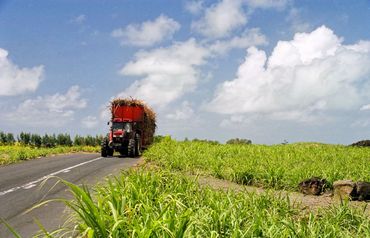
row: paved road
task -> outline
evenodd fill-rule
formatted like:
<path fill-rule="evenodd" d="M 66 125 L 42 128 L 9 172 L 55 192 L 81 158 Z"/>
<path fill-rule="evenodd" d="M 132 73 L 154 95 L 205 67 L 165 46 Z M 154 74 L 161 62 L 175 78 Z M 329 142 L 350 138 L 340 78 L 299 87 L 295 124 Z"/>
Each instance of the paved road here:
<path fill-rule="evenodd" d="M 66 211 L 65 206 L 61 203 L 50 203 L 43 207 L 38 208 L 26 214 L 22 214 L 27 210 L 42 201 L 54 198 L 67 197 L 69 199 L 70 195 L 65 186 L 60 184 L 53 187 L 57 179 L 49 179 L 45 185 L 41 187 L 40 184 L 49 176 L 56 176 L 77 184 L 94 184 L 99 181 L 104 181 L 103 177 L 112 174 L 117 174 L 120 170 L 129 168 L 140 162 L 139 158 L 125 158 L 115 157 L 103 158 L 96 154 L 80 154 L 75 154 L 63 155 L 27 161 L 17 164 L 0 167 L 0 218 L 4 219 L 9 223 L 24 237 L 30 237 L 40 229 L 34 219 L 38 220 L 48 229 L 54 229 L 64 222 L 66 215 Z M 2 223 L 0 226 L 0 238 L 13 237 L 5 228 Z"/>

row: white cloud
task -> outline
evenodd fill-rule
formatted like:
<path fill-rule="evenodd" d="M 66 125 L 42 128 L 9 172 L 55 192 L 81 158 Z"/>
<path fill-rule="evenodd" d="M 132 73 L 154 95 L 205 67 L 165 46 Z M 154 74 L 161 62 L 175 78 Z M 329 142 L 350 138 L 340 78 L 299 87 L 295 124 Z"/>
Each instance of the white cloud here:
<path fill-rule="evenodd" d="M 365 105 L 361 106 L 360 110 L 362 111 L 369 110 L 370 110 L 370 104 Z"/>
<path fill-rule="evenodd" d="M 243 2 L 240 0 L 223 0 L 213 5 L 205 10 L 205 14 L 201 19 L 197 21 L 192 23 L 192 28 L 207 37 L 214 38 L 222 38 L 230 35 L 232 31 L 246 24 L 247 22 L 247 16 L 243 9 Z"/>
<path fill-rule="evenodd" d="M 174 33 L 180 29 L 180 24 L 171 18 L 164 15 L 161 15 L 153 21 L 146 21 L 139 25 L 137 24 L 131 24 L 124 28 L 117 29 L 112 32 L 112 36 L 120 39 L 123 45 L 146 46 L 150 46 L 158 43 L 164 40 L 171 38 Z"/>
<path fill-rule="evenodd" d="M 306 32 L 310 30 L 312 30 L 312 26 L 307 22 L 304 21 L 301 16 L 301 10 L 297 8 L 291 8 L 289 11 L 289 13 L 286 18 L 286 21 L 291 23 L 291 30 L 294 32 Z"/>
<path fill-rule="evenodd" d="M 79 16 L 73 18 L 71 21 L 72 23 L 81 24 L 85 22 L 87 18 L 86 15 L 82 14 L 81 15 L 77 15 Z"/>
<path fill-rule="evenodd" d="M 249 48 L 245 60 L 239 68 L 235 79 L 221 84 L 207 107 L 209 111 L 225 114 L 258 114 L 270 117 L 274 119 L 295 120 L 310 120 L 315 117 L 316 113 L 340 110 L 358 110 L 359 106 L 369 99 L 370 79 L 370 43 L 363 41 L 353 45 L 342 45 L 342 39 L 335 35 L 329 28 L 322 26 L 310 33 L 297 33 L 292 41 L 279 41 L 275 47 L 270 57 L 267 57 L 265 52 L 254 47 Z"/>
<path fill-rule="evenodd" d="M 191 106 L 189 102 L 188 101 L 184 101 L 181 105 L 181 107 L 177 109 L 172 113 L 166 115 L 167 120 L 168 119 L 175 120 L 186 120 L 193 117 L 194 113 L 194 111 Z"/>
<path fill-rule="evenodd" d="M 186 4 L 185 8 L 190 12 L 194 14 L 197 14 L 203 10 L 204 14 L 200 19 L 191 23 L 191 28 L 204 36 L 211 38 L 222 38 L 229 37 L 231 33 L 247 24 L 249 16 L 258 8 L 266 9 L 271 8 L 279 10 L 283 10 L 290 2 L 290 0 L 219 0 L 218 2 L 213 4 L 207 8 L 203 8 L 203 1 L 191 1 Z M 249 8 L 246 12 L 244 8 Z"/>
<path fill-rule="evenodd" d="M 230 39 L 226 40 L 219 40 L 213 43 L 209 46 L 209 48 L 213 53 L 218 54 L 223 54 L 227 52 L 232 49 L 245 49 L 251 46 L 265 45 L 267 44 L 267 40 L 265 36 L 261 33 L 259 28 L 252 28 L 254 29 L 247 30 L 240 36 L 236 36 Z"/>
<path fill-rule="evenodd" d="M 253 8 L 264 8 L 262 9 L 271 8 L 282 9 L 286 7 L 290 1 L 288 0 L 248 0 L 246 1 L 249 6 Z"/>
<path fill-rule="evenodd" d="M 98 121 L 97 117 L 92 116 L 88 116 L 84 118 L 81 121 L 83 127 L 90 129 L 95 128 L 99 123 L 99 119 Z"/>
<path fill-rule="evenodd" d="M 185 9 L 192 14 L 194 14 L 195 15 L 200 13 L 203 9 L 204 8 L 203 5 L 204 2 L 201 0 L 193 0 L 191 1 L 187 1 L 185 4 Z"/>
<path fill-rule="evenodd" d="M 3 116 L 4 119 L 15 124 L 25 125 L 33 127 L 45 127 L 49 126 L 56 127 L 61 127 L 74 119 L 75 110 L 85 108 L 87 104 L 86 100 L 81 98 L 81 93 L 78 86 L 73 86 L 64 94 L 57 93 L 53 95 L 39 96 L 34 99 L 30 99 L 26 100 L 16 107 L 14 111 L 7 113 Z"/>
<path fill-rule="evenodd" d="M 108 122 L 111 118 L 111 113 L 108 105 L 103 105 L 100 107 L 99 114 L 99 120 L 104 122 Z"/>
<path fill-rule="evenodd" d="M 226 119 L 223 119 L 220 124 L 221 127 L 228 128 L 238 127 L 243 124 L 246 124 L 251 122 L 251 118 L 246 118 L 245 116 L 241 115 L 231 115 L 230 118 Z"/>
<path fill-rule="evenodd" d="M 37 89 L 39 85 L 42 80 L 44 73 L 44 66 L 41 65 L 36 67 L 30 68 L 20 68 L 8 59 L 8 52 L 0 47 L 0 96 L 10 96 L 22 94 L 28 92 L 33 92 Z"/>
<path fill-rule="evenodd" d="M 160 48 L 149 51 L 140 51 L 135 56 L 135 60 L 128 63 L 124 66 L 120 72 L 122 75 L 135 76 L 142 76 L 143 78 L 134 82 L 131 86 L 117 96 L 124 97 L 131 97 L 143 99 L 154 106 L 165 106 L 169 103 L 177 99 L 186 93 L 193 90 L 198 82 L 199 72 L 197 67 L 205 63 L 205 58 L 209 55 L 209 51 L 195 42 L 194 38 L 187 41 L 175 43 L 169 47 L 165 48 Z"/>
<path fill-rule="evenodd" d="M 132 97 L 142 99 L 157 107 L 163 107 L 184 95 L 184 94 L 192 91 L 197 85 L 201 76 L 205 82 L 209 76 L 201 75 L 199 67 L 206 63 L 206 58 L 217 57 L 225 53 L 234 48 L 246 48 L 252 45 L 262 45 L 267 43 L 265 36 L 260 33 L 259 29 L 246 30 L 241 36 L 236 36 L 227 41 L 218 41 L 208 44 L 207 43 L 199 44 L 193 39 L 183 42 L 176 42 L 172 45 L 168 47 L 163 47 L 147 51 L 140 51 L 135 55 L 135 59 L 128 63 L 120 70 L 120 74 L 127 76 L 138 76 L 143 78 L 134 82 L 126 89 L 117 96 L 121 97 Z"/>

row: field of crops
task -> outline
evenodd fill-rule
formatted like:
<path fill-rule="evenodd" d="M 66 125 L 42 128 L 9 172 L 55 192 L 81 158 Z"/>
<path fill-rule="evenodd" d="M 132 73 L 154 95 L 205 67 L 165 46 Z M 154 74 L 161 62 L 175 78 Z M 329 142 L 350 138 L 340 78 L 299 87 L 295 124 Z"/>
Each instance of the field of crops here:
<path fill-rule="evenodd" d="M 36 148 L 31 146 L 15 145 L 0 145 L 0 165 L 9 164 L 17 162 L 24 160 L 35 159 L 33 158 L 43 157 L 48 155 L 68 153 L 79 152 L 100 152 L 100 147 L 96 146 L 58 146 L 50 148 Z"/>
<path fill-rule="evenodd" d="M 144 155 L 147 161 L 154 162 L 163 167 L 171 170 L 184 171 L 195 174 L 204 174 L 232 181 L 241 184 L 253 185 L 279 189 L 296 190 L 299 182 L 310 177 L 315 176 L 321 177 L 327 179 L 330 188 L 334 181 L 344 179 L 370 181 L 370 148 L 351 147 L 340 145 L 332 145 L 313 143 L 302 143 L 283 145 L 275 145 L 271 146 L 263 145 L 220 145 L 202 142 L 178 142 L 169 138 L 165 138 L 161 142 L 154 145 Z"/>
<path fill-rule="evenodd" d="M 119 177 L 111 179 L 105 184 L 96 188 L 96 196 L 91 195 L 87 189 L 68 183 L 75 197 L 75 201 L 65 201 L 75 212 L 74 221 L 78 222 L 77 231 L 80 237 L 238 237 L 370 237 L 370 220 L 360 211 L 351 210 L 346 204 L 325 210 L 319 211 L 320 215 L 309 213 L 304 213 L 290 204 L 289 199 L 268 193 L 260 195 L 253 193 L 241 193 L 217 191 L 209 188 L 202 187 L 193 179 L 178 172 L 176 173 L 159 169 L 155 170 L 138 169 L 125 172 Z M 67 236 L 72 236 L 73 231 L 69 229 L 60 232 Z"/>
<path fill-rule="evenodd" d="M 312 176 L 324 177 L 331 183 L 337 179 L 370 180 L 370 149 L 312 143 L 267 146 L 263 145 L 221 145 L 205 142 L 180 142 L 164 137 L 160 142 L 153 144 L 144 154 L 147 164 L 123 173 L 117 177 L 110 178 L 102 184 L 90 189 L 65 182 L 74 196 L 73 200 L 60 200 L 72 209 L 70 223 L 63 228 L 51 233 L 44 232 L 42 236 L 55 237 L 268 237 L 370 237 L 370 219 L 363 206 L 351 206 L 345 202 L 316 210 L 304 209 L 298 204 L 292 203 L 287 193 L 279 193 L 267 190 L 263 193 L 216 190 L 209 186 L 200 185 L 196 176 L 188 176 L 192 174 L 210 175 L 242 184 L 249 184 L 276 189 L 296 190 L 298 182 Z"/>

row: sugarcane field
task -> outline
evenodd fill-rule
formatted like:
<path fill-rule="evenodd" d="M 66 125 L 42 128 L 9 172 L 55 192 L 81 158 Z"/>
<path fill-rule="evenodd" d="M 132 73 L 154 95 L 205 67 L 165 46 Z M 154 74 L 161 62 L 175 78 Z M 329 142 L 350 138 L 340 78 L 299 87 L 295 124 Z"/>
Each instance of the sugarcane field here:
<path fill-rule="evenodd" d="M 365 0 L 348 1 L 246 0 L 66 1 L 29 0 L 19 1 L 0 0 L 0 238 L 44 237 L 55 238 L 169 238 L 196 237 L 224 238 L 233 237 L 370 238 L 370 30 L 370 2 Z"/>

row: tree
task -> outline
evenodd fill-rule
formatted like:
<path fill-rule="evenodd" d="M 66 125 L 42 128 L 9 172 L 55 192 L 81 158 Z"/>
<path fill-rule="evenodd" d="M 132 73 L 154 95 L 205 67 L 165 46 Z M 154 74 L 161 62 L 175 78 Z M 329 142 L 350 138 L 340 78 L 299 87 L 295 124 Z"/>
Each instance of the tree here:
<path fill-rule="evenodd" d="M 96 141 L 96 145 L 101 145 L 104 138 L 103 135 L 96 135 L 95 139 Z"/>
<path fill-rule="evenodd" d="M 56 140 L 57 145 L 66 146 L 72 146 L 73 144 L 73 143 L 69 134 L 65 133 L 66 134 L 58 134 Z"/>
<path fill-rule="evenodd" d="M 74 146 L 72 145 L 81 146 L 87 145 L 90 146 L 99 146 L 102 142 L 105 136 L 101 135 L 92 136 L 90 135 L 84 136 L 76 135 L 73 140 L 68 133 L 61 133 L 57 135 L 53 134 L 51 135 L 45 134 L 42 136 L 38 134 L 32 133 L 21 132 L 20 134 L 16 136 L 18 142 L 23 145 L 28 145 L 36 147 L 45 147 L 50 148 L 48 147 L 63 146 Z M 13 145 L 16 141 L 14 135 L 11 133 L 5 133 L 2 131 L 0 131 L 0 145 Z"/>
<path fill-rule="evenodd" d="M 84 137 L 77 135 L 76 135 L 74 139 L 73 145 L 74 144 L 76 146 L 81 146 L 85 145 L 85 142 Z"/>
<path fill-rule="evenodd" d="M 42 137 L 42 141 L 41 143 L 43 147 L 48 147 L 46 148 L 54 147 L 55 145 L 55 139 L 54 141 L 53 136 L 48 136 L 50 135 L 46 134 Z"/>
<path fill-rule="evenodd" d="M 7 133 L 6 138 L 7 136 L 7 144 L 10 145 L 14 145 L 15 141 L 14 135 L 11 133 Z"/>
<path fill-rule="evenodd" d="M 88 146 L 95 146 L 95 140 L 92 136 L 88 135 L 85 137 L 85 144 Z"/>
<path fill-rule="evenodd" d="M 18 142 L 19 142 L 24 145 L 30 145 L 31 135 L 32 134 L 28 133 L 21 132 L 19 136 Z"/>
<path fill-rule="evenodd" d="M 40 135 L 36 134 L 32 134 L 30 138 L 30 143 L 31 145 L 39 148 L 40 146 L 41 148 L 42 140 L 42 139 Z"/>
<path fill-rule="evenodd" d="M 231 139 L 226 142 L 226 144 L 243 144 L 247 145 L 248 144 L 252 144 L 252 141 L 248 139 L 244 139 L 234 138 L 235 139 Z"/>
<path fill-rule="evenodd" d="M 6 145 L 7 143 L 7 138 L 5 133 L 1 131 L 0 132 L 0 144 L 2 145 Z"/>

